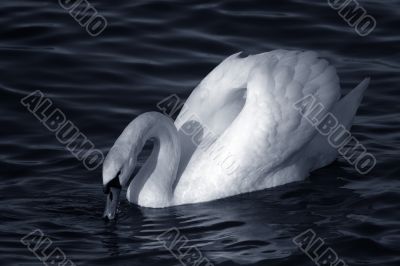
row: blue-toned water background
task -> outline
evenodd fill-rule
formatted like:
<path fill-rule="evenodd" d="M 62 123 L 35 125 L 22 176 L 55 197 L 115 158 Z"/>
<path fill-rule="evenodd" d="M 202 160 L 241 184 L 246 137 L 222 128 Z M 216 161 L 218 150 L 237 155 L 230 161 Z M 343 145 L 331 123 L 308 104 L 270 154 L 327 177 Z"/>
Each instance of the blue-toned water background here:
<path fill-rule="evenodd" d="M 377 20 L 377 28 L 368 37 L 361 37 L 324 1 L 291 0 L 287 1 L 135 1 L 121 0 L 107 1 L 93 0 L 89 1 L 108 22 L 108 28 L 97 37 L 92 37 L 54 0 L 7 0 L 0 3 L 0 265 L 43 265 L 19 240 L 28 233 L 38 228 L 77 265 L 181 265 L 157 240 L 155 236 L 175 226 L 215 265 L 314 265 L 312 261 L 293 244 L 292 238 L 310 227 L 349 265 L 400 266 L 400 166 L 399 161 L 400 133 L 399 100 L 400 66 L 399 1 L 361 0 L 357 1 Z M 352 128 L 354 134 L 377 159 L 377 165 L 369 175 L 360 175 L 342 157 L 328 167 L 315 171 L 306 181 L 208 203 L 152 210 L 130 205 L 123 200 L 118 223 L 106 224 L 101 217 L 105 201 L 101 185 L 101 168 L 89 172 L 20 102 L 21 97 L 39 89 L 105 154 L 127 124 L 139 114 L 156 108 L 157 102 L 174 92 L 184 99 L 202 78 L 225 57 L 239 51 L 252 54 L 281 48 L 315 50 L 337 67 L 344 94 L 369 75 L 372 79 Z"/>

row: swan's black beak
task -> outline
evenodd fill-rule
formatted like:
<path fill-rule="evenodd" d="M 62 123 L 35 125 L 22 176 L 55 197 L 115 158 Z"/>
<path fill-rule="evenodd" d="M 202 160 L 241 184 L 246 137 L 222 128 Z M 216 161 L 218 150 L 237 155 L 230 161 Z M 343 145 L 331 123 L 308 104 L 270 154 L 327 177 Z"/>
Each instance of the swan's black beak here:
<path fill-rule="evenodd" d="M 119 198 L 121 190 L 121 186 L 119 183 L 118 175 L 117 178 L 114 179 L 104 187 L 104 193 L 107 194 L 106 204 L 103 216 L 106 220 L 111 220 L 115 219 L 116 214 L 119 202 Z"/>
<path fill-rule="evenodd" d="M 121 190 L 121 188 L 111 187 L 109 192 L 107 195 L 107 199 L 106 206 L 104 211 L 103 218 L 110 220 L 112 220 L 115 218 L 117 209 L 119 202 L 119 198 Z"/>

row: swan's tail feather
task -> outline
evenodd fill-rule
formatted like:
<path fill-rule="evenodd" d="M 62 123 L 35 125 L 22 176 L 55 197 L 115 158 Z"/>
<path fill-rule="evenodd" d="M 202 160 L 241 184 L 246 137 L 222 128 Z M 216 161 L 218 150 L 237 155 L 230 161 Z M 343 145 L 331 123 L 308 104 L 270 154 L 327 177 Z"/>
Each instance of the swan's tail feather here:
<path fill-rule="evenodd" d="M 336 117 L 338 121 L 338 125 L 342 125 L 348 130 L 350 130 L 352 124 L 356 113 L 359 106 L 363 97 L 364 93 L 370 82 L 370 78 L 365 78 L 360 84 L 336 103 L 330 112 Z M 338 153 L 337 149 L 330 145 L 328 141 L 328 136 L 324 136 L 318 133 L 311 142 L 308 147 L 308 151 L 309 157 L 314 158 L 314 163 L 311 167 L 311 170 L 317 169 L 325 166 L 333 162 L 336 158 Z"/>
<path fill-rule="evenodd" d="M 332 112 L 334 116 L 338 119 L 339 123 L 345 126 L 349 130 L 351 126 L 356 113 L 363 97 L 364 93 L 370 82 L 370 78 L 365 78 L 360 84 L 345 96 L 341 99 L 339 101 L 333 108 Z"/>

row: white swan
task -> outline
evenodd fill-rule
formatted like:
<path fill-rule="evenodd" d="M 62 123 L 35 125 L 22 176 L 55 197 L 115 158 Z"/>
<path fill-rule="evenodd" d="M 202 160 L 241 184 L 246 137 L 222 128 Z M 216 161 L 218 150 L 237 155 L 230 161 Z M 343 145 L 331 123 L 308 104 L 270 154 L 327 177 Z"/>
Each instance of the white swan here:
<path fill-rule="evenodd" d="M 105 214 L 109 219 L 114 217 L 121 186 L 128 187 L 127 198 L 130 202 L 146 207 L 164 207 L 183 204 L 203 202 L 280 185 L 290 182 L 304 179 L 311 171 L 330 163 L 336 158 L 337 153 L 306 119 L 292 105 L 305 96 L 311 94 L 329 111 L 335 114 L 343 125 L 349 128 L 365 89 L 368 85 L 368 80 L 364 80 L 359 86 L 340 101 L 339 79 L 333 66 L 313 52 L 277 50 L 266 53 L 244 57 L 235 54 L 227 58 L 210 73 L 206 77 L 194 90 L 186 102 L 175 122 L 161 113 L 151 112 L 140 115 L 127 126 L 108 154 L 103 165 L 103 184 L 109 194 Z M 133 180 L 129 183 L 138 155 L 148 139 L 155 139 L 154 147 L 150 156 Z"/>

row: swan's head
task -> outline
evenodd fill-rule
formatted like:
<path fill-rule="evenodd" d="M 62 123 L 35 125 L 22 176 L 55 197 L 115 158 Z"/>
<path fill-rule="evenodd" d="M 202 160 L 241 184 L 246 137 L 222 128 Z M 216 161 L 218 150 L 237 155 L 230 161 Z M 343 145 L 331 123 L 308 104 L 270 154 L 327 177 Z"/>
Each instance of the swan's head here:
<path fill-rule="evenodd" d="M 122 187 L 128 186 L 129 177 L 131 176 L 131 172 L 134 167 L 134 157 L 130 157 L 127 148 L 122 146 L 114 145 L 111 149 L 106 158 L 103 164 L 103 185 L 104 193 L 107 194 L 107 198 L 106 207 L 104 212 L 103 217 L 111 220 L 115 218 L 115 216 L 119 201 L 119 197 Z"/>
<path fill-rule="evenodd" d="M 112 220 L 115 216 L 118 205 L 121 188 L 128 187 L 127 199 L 134 202 L 132 195 L 137 195 L 140 191 L 149 196 L 152 202 L 160 201 L 160 194 L 166 194 L 171 188 L 176 176 L 176 172 L 178 168 L 181 149 L 177 131 L 172 119 L 156 112 L 149 112 L 140 115 L 133 120 L 124 130 L 108 153 L 103 164 L 103 182 L 104 190 L 107 195 L 107 201 L 104 213 L 104 217 Z M 154 140 L 154 145 L 151 157 L 146 162 L 149 167 L 142 167 L 135 177 L 131 178 L 133 172 L 137 163 L 137 159 L 147 140 Z M 157 166 L 161 174 L 155 174 Z M 165 158 L 158 161 L 158 157 Z M 151 179 L 154 182 L 146 182 Z M 169 189 L 162 189 L 165 187 Z"/>

